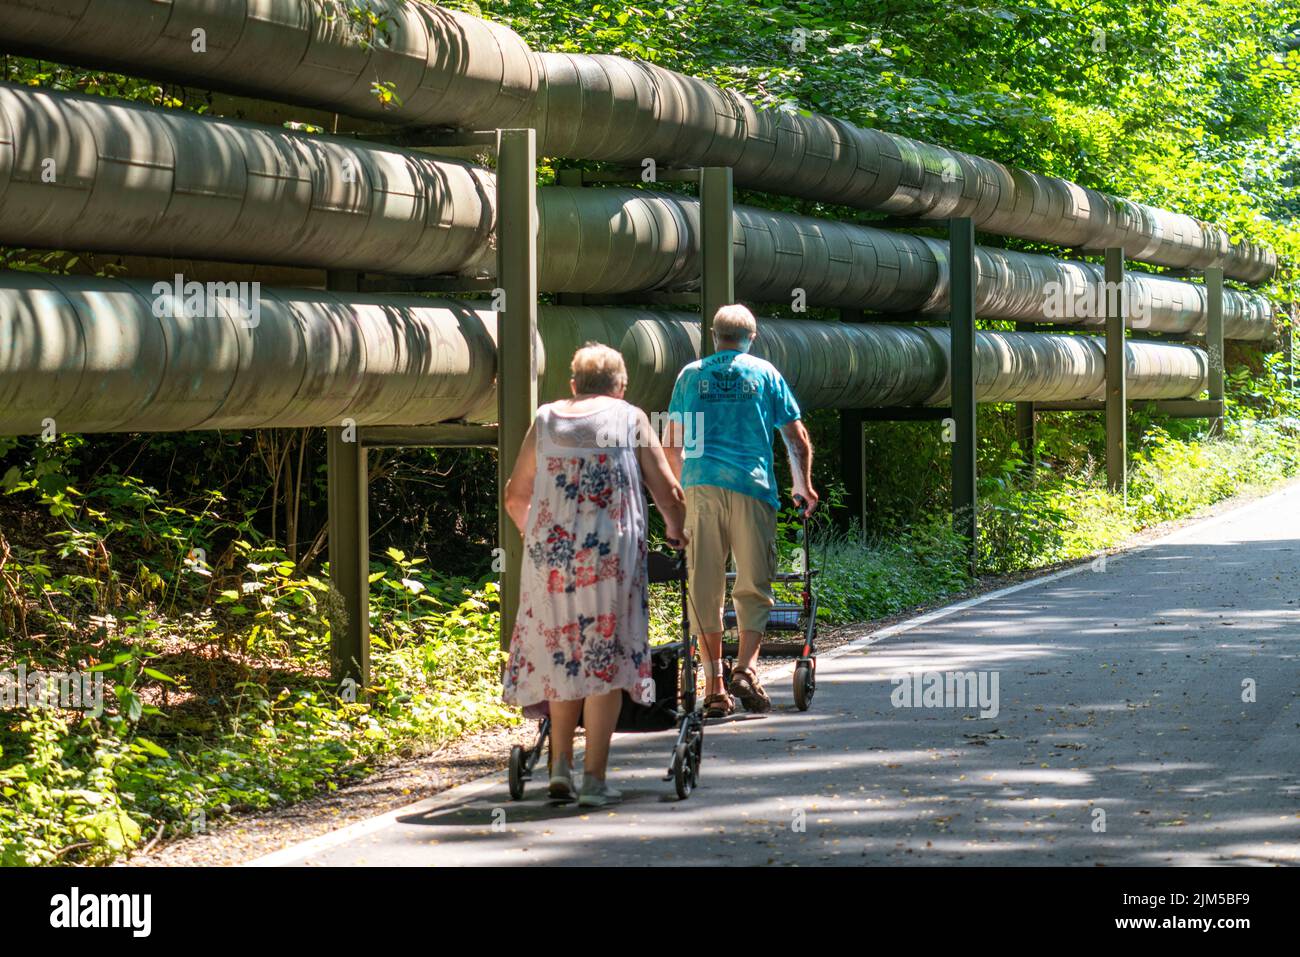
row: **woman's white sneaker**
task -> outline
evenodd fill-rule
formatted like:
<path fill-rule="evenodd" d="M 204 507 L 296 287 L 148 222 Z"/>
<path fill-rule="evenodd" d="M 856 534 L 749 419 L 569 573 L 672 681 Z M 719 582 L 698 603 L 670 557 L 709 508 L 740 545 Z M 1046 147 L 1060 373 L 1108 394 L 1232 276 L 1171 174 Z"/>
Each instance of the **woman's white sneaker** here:
<path fill-rule="evenodd" d="M 581 790 L 578 799 L 579 806 L 586 807 L 601 807 L 618 803 L 623 797 L 622 792 L 608 785 L 605 781 L 597 779 L 593 776 L 584 774 Z"/>
<path fill-rule="evenodd" d="M 574 797 L 574 787 L 571 766 L 567 760 L 557 760 L 553 759 L 549 781 L 548 794 L 550 799 L 556 801 L 572 801 Z"/>

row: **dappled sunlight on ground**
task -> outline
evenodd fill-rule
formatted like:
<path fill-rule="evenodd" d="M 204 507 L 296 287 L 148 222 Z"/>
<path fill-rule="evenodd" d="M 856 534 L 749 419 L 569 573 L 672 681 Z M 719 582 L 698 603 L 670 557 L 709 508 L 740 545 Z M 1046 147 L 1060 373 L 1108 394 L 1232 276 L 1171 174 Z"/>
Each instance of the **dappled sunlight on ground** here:
<path fill-rule="evenodd" d="M 699 789 L 683 803 L 664 780 L 672 735 L 620 735 L 615 739 L 612 779 L 627 792 L 623 805 L 598 811 L 548 805 L 540 775 L 524 802 L 511 803 L 501 789 L 408 814 L 396 825 L 308 855 L 311 863 L 407 863 L 764 864 L 768 863 L 1083 864 L 1295 863 L 1300 857 L 1300 753 L 1297 749 L 1300 619 L 1293 591 L 1300 534 L 1300 490 L 1287 490 L 1273 508 L 1247 508 L 1215 530 L 1189 534 L 1069 577 L 993 599 L 874 644 L 847 647 L 819 661 L 817 695 L 808 714 L 792 708 L 788 680 L 770 683 L 776 710 L 762 718 L 708 726 Z M 902 676 L 971 671 L 996 684 L 996 716 L 980 717 L 980 704 L 895 707 L 894 692 Z"/>

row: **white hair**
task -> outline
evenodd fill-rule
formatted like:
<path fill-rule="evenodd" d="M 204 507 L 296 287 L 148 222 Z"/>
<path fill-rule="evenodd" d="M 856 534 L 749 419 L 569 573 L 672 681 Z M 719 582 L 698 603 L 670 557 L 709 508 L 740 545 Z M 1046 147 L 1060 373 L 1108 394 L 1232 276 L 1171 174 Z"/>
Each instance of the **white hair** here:
<path fill-rule="evenodd" d="M 577 394 L 592 395 L 614 395 L 627 388 L 628 375 L 623 357 L 618 351 L 606 345 L 594 342 L 588 342 L 575 353 L 571 365 L 571 374 Z"/>
<path fill-rule="evenodd" d="M 719 308 L 713 318 L 712 329 L 715 339 L 721 342 L 741 344 L 755 337 L 757 333 L 757 322 L 751 311 L 745 306 L 738 304 L 731 304 Z"/>

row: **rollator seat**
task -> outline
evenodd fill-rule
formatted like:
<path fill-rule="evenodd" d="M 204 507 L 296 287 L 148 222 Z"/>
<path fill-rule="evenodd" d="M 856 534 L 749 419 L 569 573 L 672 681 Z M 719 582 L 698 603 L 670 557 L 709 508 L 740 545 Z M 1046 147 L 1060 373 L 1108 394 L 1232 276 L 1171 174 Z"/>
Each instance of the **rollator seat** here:
<path fill-rule="evenodd" d="M 772 609 L 769 616 L 767 631 L 781 631 L 800 632 L 804 630 L 802 619 L 803 611 L 802 605 L 777 603 Z M 727 608 L 724 613 L 723 625 L 725 630 L 735 629 L 737 625 L 736 612 L 731 608 Z"/>

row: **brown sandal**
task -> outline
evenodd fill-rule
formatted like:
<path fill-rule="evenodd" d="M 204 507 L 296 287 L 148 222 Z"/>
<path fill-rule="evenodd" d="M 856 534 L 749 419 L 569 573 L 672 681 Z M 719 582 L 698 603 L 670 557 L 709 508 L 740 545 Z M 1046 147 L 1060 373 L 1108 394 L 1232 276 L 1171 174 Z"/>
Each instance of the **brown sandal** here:
<path fill-rule="evenodd" d="M 759 681 L 754 669 L 733 669 L 729 691 L 738 698 L 750 713 L 764 713 L 771 710 L 772 705 L 769 697 Z"/>
<path fill-rule="evenodd" d="M 735 710 L 735 705 L 731 696 L 724 692 L 707 696 L 703 701 L 704 714 L 705 718 L 719 718 L 731 716 Z"/>

